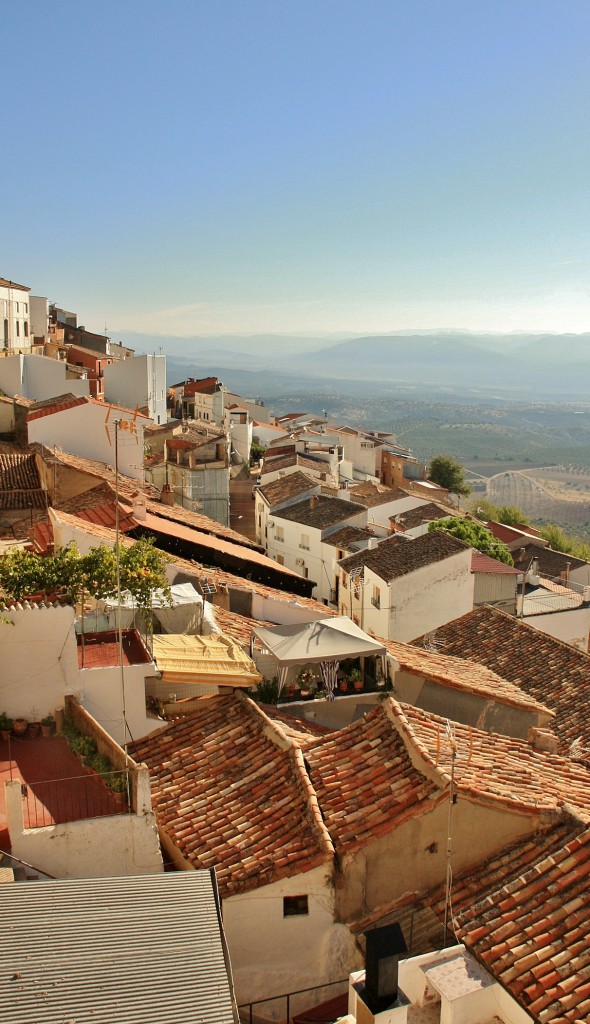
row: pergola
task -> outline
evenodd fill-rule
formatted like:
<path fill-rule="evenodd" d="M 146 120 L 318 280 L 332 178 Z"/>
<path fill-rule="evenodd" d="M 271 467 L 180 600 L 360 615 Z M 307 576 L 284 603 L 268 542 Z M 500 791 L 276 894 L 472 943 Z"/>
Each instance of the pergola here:
<path fill-rule="evenodd" d="M 384 645 L 364 632 L 348 616 L 335 616 L 303 624 L 281 625 L 270 628 L 258 627 L 253 630 L 251 641 L 252 654 L 255 638 L 275 657 L 278 667 L 279 693 L 285 684 L 289 668 L 294 665 L 318 664 L 326 691 L 328 700 L 333 700 L 338 669 L 341 661 L 355 657 L 380 655 L 383 660 L 384 675 L 386 649 Z"/>

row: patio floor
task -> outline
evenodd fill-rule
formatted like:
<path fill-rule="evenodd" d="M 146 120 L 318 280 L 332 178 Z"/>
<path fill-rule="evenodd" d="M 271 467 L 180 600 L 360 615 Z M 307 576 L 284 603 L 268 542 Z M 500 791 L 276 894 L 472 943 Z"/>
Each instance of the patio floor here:
<path fill-rule="evenodd" d="M 18 779 L 27 787 L 23 795 L 25 829 L 63 822 L 120 813 L 121 807 L 113 794 L 98 776 L 87 774 L 64 738 L 56 737 L 31 739 L 11 737 L 10 741 L 0 741 L 0 850 L 10 851 L 11 847 L 6 818 L 5 782 Z"/>

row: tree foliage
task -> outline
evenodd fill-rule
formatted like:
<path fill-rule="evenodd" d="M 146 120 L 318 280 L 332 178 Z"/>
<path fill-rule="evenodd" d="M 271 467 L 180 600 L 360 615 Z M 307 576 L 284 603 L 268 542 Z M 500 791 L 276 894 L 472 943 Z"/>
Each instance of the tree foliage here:
<path fill-rule="evenodd" d="M 431 460 L 428 471 L 428 476 L 431 481 L 446 489 L 451 493 L 463 496 L 470 494 L 472 489 L 467 483 L 465 477 L 463 468 L 457 460 L 450 456 L 438 454 Z"/>
<path fill-rule="evenodd" d="M 483 521 L 493 521 L 505 524 L 510 526 L 515 525 L 530 525 L 530 519 L 519 507 L 510 505 L 498 506 L 489 501 L 488 499 L 479 497 L 479 499 L 473 498 L 469 505 L 469 511 L 479 519 Z"/>
<path fill-rule="evenodd" d="M 482 524 L 469 519 L 458 517 L 451 517 L 446 519 L 436 520 L 429 524 L 429 533 L 438 530 L 446 532 L 465 542 L 477 550 L 489 556 L 510 566 L 514 565 L 512 557 L 506 545 L 496 539 Z"/>
<path fill-rule="evenodd" d="M 92 549 L 86 556 L 80 556 L 75 543 L 61 548 L 52 555 L 44 556 L 29 551 L 15 550 L 0 556 L 0 589 L 6 599 L 18 600 L 38 594 L 52 595 L 58 593 L 73 601 L 88 594 L 98 600 L 114 596 L 117 592 L 116 552 L 105 545 Z M 121 590 L 130 593 L 140 608 L 147 609 L 151 606 L 151 593 L 160 589 L 170 601 L 170 592 L 165 573 L 167 559 L 164 553 L 155 548 L 152 538 L 138 540 L 130 547 L 121 547 L 119 553 Z"/>

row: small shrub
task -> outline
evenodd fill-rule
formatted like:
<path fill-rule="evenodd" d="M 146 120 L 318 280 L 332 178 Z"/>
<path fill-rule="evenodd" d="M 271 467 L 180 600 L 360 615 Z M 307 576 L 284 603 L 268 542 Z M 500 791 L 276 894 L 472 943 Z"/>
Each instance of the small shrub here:
<path fill-rule="evenodd" d="M 257 684 L 256 698 L 260 703 L 272 705 L 278 704 L 280 692 L 279 687 L 278 677 L 275 676 L 270 679 L 264 679 Z"/>

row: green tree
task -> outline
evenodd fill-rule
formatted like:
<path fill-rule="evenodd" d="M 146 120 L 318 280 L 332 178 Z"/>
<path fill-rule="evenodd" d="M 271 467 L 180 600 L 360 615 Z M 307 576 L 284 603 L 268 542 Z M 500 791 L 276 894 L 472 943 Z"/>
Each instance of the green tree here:
<path fill-rule="evenodd" d="M 431 481 L 446 489 L 451 493 L 463 496 L 470 494 L 472 489 L 466 482 L 463 468 L 457 460 L 450 456 L 438 454 L 431 460 L 428 471 L 428 476 Z"/>
<path fill-rule="evenodd" d="M 517 525 L 530 525 L 530 520 L 526 514 L 517 506 L 503 505 L 498 510 L 498 521 L 503 524 L 510 526 Z"/>
<path fill-rule="evenodd" d="M 508 565 L 513 565 L 513 559 L 506 545 L 496 539 L 490 531 L 485 528 L 482 524 L 469 519 L 458 517 L 451 517 L 446 519 L 436 520 L 430 523 L 428 532 L 441 531 L 446 532 L 465 542 L 477 550 L 491 557 Z"/>

